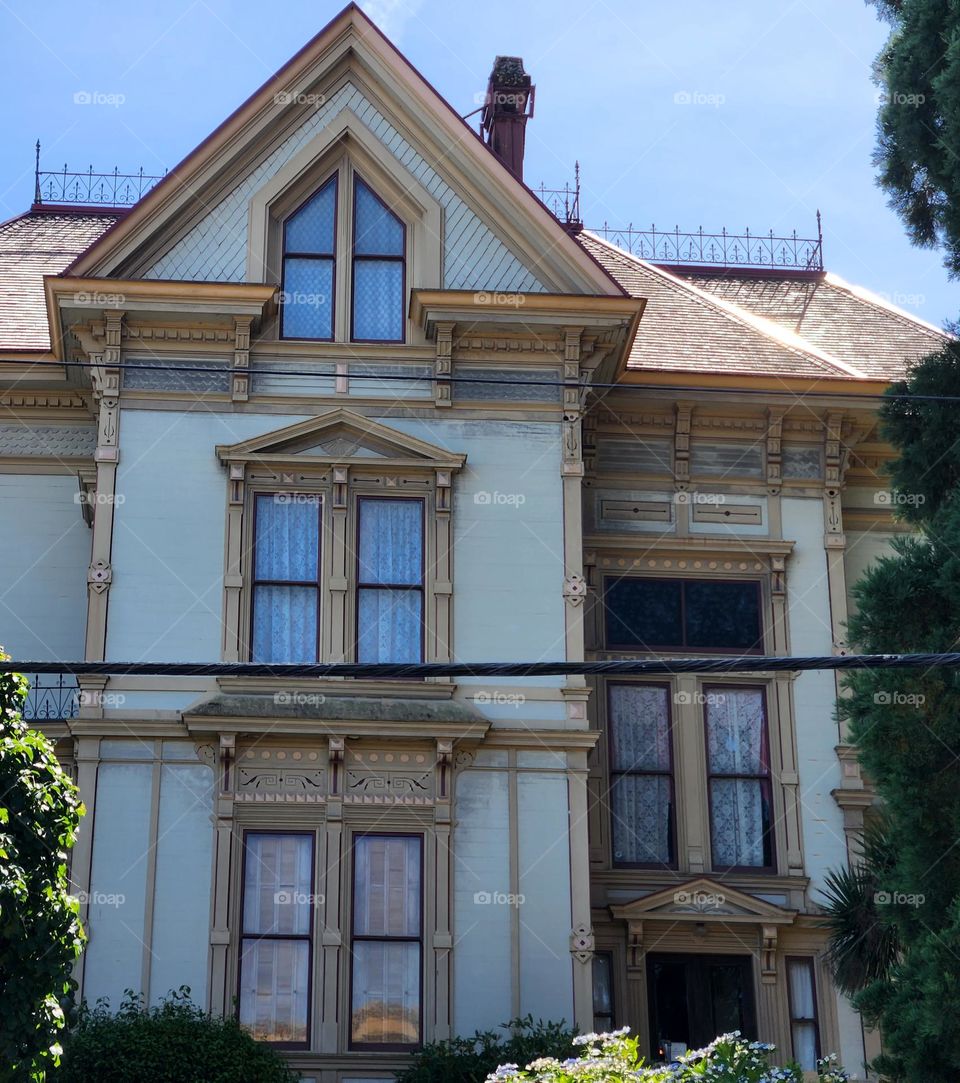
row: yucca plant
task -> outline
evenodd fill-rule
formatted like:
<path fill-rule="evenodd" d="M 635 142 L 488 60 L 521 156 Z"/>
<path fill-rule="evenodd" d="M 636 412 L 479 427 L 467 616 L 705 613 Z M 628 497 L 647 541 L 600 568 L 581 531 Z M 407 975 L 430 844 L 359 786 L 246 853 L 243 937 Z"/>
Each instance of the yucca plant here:
<path fill-rule="evenodd" d="M 886 822 L 882 813 L 867 823 L 863 836 L 860 860 L 851 866 L 829 872 L 825 878 L 825 925 L 829 933 L 826 959 L 837 987 L 851 997 L 875 981 L 886 979 L 899 955 L 899 935 L 893 919 L 894 911 L 883 901 L 889 890 L 888 877 L 894 866 L 894 856 L 889 842 Z"/>

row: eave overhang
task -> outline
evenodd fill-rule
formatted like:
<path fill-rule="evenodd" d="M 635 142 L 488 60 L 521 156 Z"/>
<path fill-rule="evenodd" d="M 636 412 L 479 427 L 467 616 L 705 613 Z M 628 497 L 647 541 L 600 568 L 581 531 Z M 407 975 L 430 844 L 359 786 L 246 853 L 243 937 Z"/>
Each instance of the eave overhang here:
<path fill-rule="evenodd" d="M 134 317 L 144 321 L 186 320 L 202 323 L 230 323 L 237 318 L 248 318 L 254 327 L 273 311 L 277 286 L 258 283 L 207 282 L 81 278 L 61 276 L 43 276 L 50 338 L 55 353 L 62 353 L 65 333 L 70 326 L 104 319 L 108 313 L 122 312 L 126 318 Z"/>

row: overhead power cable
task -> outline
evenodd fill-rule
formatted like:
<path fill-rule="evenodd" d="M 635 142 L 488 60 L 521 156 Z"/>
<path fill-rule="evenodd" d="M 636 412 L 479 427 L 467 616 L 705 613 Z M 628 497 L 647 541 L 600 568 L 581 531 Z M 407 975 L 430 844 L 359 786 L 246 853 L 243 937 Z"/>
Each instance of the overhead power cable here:
<path fill-rule="evenodd" d="M 960 668 L 960 652 L 943 653 L 804 656 L 736 656 L 732 657 L 627 659 L 583 662 L 440 662 L 407 664 L 385 663 L 333 663 L 299 664 L 82 661 L 0 661 L 0 673 L 59 674 L 113 676 L 160 676 L 263 677 L 280 679 L 351 678 L 421 680 L 430 677 L 520 677 L 595 675 L 708 674 L 826 670 L 854 670 Z"/>
<path fill-rule="evenodd" d="M 297 369 L 257 367 L 242 371 L 249 376 L 270 376 L 326 379 L 343 378 L 360 381 L 429 383 L 434 381 L 454 384 L 497 385 L 517 387 L 545 387 L 563 389 L 578 386 L 584 390 L 612 390 L 649 393 L 653 391 L 676 393 L 690 393 L 690 387 L 682 385 L 641 384 L 615 382 L 583 382 L 577 385 L 554 379 L 550 379 L 449 375 L 364 372 L 314 372 Z M 798 398 L 844 398 L 869 402 L 895 400 L 910 401 L 960 402 L 960 395 L 928 395 L 909 393 L 896 394 L 832 391 L 798 391 L 790 389 L 701 387 L 696 388 L 697 394 L 734 394 L 738 397 L 782 395 Z M 68 366 L 87 369 L 108 367 L 112 369 L 215 375 L 226 377 L 237 371 L 225 364 L 221 366 L 130 362 L 119 362 L 105 366 L 83 361 L 37 361 L 29 364 L 31 368 L 53 367 L 59 369 Z M 0 365 L 24 365 L 23 359 L 0 359 Z"/>

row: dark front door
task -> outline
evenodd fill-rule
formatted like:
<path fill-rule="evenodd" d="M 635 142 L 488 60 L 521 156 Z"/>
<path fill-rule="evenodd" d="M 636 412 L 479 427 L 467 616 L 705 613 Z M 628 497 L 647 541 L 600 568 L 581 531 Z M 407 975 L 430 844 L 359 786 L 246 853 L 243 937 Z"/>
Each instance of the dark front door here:
<path fill-rule="evenodd" d="M 650 1019 L 651 1053 L 655 1060 L 670 1059 L 684 1048 L 695 1049 L 707 1044 L 720 1034 L 738 1029 L 747 1039 L 756 1039 L 751 956 L 673 954 L 648 954 L 647 959 L 648 999 Z"/>

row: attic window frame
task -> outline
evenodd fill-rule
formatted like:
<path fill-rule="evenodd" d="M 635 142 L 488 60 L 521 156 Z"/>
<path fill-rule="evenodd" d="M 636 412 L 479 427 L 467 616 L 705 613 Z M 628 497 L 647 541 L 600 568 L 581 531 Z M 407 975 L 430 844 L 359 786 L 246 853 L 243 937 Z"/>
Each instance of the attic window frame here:
<path fill-rule="evenodd" d="M 277 324 L 279 341 L 290 342 L 355 343 L 367 345 L 403 345 L 411 340 L 408 301 L 409 291 L 423 278 L 423 269 L 417 270 L 414 264 L 414 238 L 417 222 L 411 201 L 382 170 L 363 156 L 360 162 L 344 148 L 321 172 L 314 173 L 307 183 L 298 184 L 271 207 L 276 229 L 274 259 L 270 261 L 281 289 L 281 301 Z M 286 250 L 286 230 L 288 221 L 334 178 L 336 187 L 333 230 L 334 248 L 331 259 L 333 264 L 332 283 L 331 336 L 318 338 L 287 335 L 284 331 L 284 302 L 282 298 L 287 258 L 297 258 L 298 253 Z M 403 255 L 378 257 L 401 263 L 400 320 L 401 337 L 394 339 L 354 338 L 355 280 L 355 228 L 358 179 L 387 210 L 399 220 L 403 233 Z"/>

